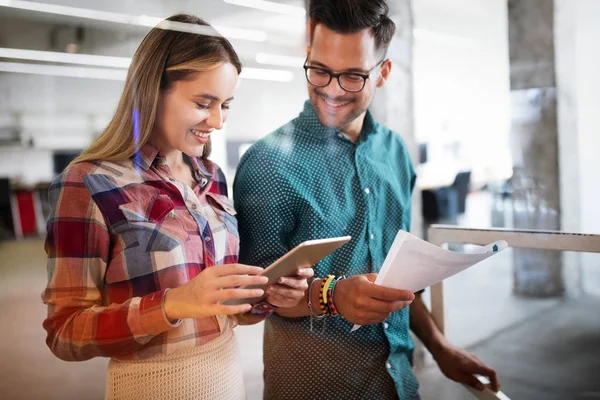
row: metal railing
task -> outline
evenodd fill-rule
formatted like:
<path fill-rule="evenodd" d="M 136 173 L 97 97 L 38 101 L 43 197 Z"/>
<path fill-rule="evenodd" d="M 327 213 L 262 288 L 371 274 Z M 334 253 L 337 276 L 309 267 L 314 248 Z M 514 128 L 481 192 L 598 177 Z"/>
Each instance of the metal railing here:
<path fill-rule="evenodd" d="M 500 240 L 505 240 L 509 247 L 533 249 L 600 253 L 600 235 L 592 234 L 570 233 L 555 231 L 520 230 L 495 228 L 487 229 L 464 228 L 455 226 L 433 225 L 428 229 L 428 240 L 433 244 L 440 246 L 448 244 L 466 244 L 485 245 Z M 431 287 L 431 312 L 440 330 L 444 333 L 445 327 L 443 280 Z M 475 397 L 481 400 L 510 400 L 507 396 L 500 392 L 494 393 L 490 391 L 480 392 L 467 387 Z"/>

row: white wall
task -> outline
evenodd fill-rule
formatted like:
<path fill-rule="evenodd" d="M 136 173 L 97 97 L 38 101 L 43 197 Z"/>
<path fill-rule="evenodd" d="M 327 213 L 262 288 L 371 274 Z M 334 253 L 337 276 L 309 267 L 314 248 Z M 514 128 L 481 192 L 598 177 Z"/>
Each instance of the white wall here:
<path fill-rule="evenodd" d="M 600 151 L 600 83 L 600 53 L 598 49 L 598 40 L 600 36 L 600 3 L 596 0 L 576 0 L 577 6 L 576 63 L 578 132 L 572 134 L 578 134 L 579 144 L 579 155 L 578 160 L 580 173 L 580 203 L 582 220 L 581 227 L 582 232 L 600 234 L 600 159 L 598 155 Z M 583 254 L 582 259 L 582 264 L 584 280 L 584 291 L 595 294 L 600 296 L 600 254 Z"/>
<path fill-rule="evenodd" d="M 494 170 L 510 174 L 512 165 L 509 148 L 510 117 L 509 112 L 509 71 L 508 48 L 507 0 L 464 0 L 449 2 L 438 0 L 414 0 L 415 34 L 414 60 L 415 118 L 417 141 L 430 141 L 429 158 L 438 158 L 444 145 L 459 141 L 464 143 L 464 152 L 461 159 L 474 166 L 473 179 L 478 180 L 494 176 Z"/>
<path fill-rule="evenodd" d="M 297 116 L 302 110 L 304 101 L 308 99 L 307 90 L 307 85 L 302 68 L 294 71 L 294 81 L 287 83 L 268 82 L 255 80 L 242 80 L 235 94 L 235 99 L 227 125 L 228 137 L 237 140 L 255 140 L 264 136 Z"/>
<path fill-rule="evenodd" d="M 600 147 L 600 78 L 597 74 L 600 69 L 600 54 L 596 43 L 600 37 L 600 26 L 597 22 L 600 18 L 600 2 L 593 0 L 555 0 L 555 34 L 558 99 L 559 144 L 561 192 L 561 226 L 563 230 L 578 232 L 600 234 L 600 210 L 597 203 L 600 198 L 600 179 L 597 174 L 600 169 L 600 159 L 598 155 Z M 565 258 L 566 268 L 580 273 L 579 289 L 588 294 L 600 295 L 600 254 L 582 253 L 584 254 L 568 253 Z"/>

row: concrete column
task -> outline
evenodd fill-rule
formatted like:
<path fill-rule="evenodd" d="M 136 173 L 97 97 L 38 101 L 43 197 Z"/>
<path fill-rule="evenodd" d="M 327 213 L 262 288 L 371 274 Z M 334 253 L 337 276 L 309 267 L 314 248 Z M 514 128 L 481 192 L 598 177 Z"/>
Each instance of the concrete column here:
<path fill-rule="evenodd" d="M 560 230 L 560 212 L 561 208 L 558 147 L 557 100 L 555 69 L 554 14 L 554 2 L 547 0 L 508 0 L 508 13 L 512 118 L 511 136 L 513 159 L 515 170 L 513 204 L 514 227 L 520 229 L 535 229 Z M 514 292 L 521 295 L 540 297 L 561 295 L 564 291 L 561 253 L 554 252 L 514 249 Z"/>

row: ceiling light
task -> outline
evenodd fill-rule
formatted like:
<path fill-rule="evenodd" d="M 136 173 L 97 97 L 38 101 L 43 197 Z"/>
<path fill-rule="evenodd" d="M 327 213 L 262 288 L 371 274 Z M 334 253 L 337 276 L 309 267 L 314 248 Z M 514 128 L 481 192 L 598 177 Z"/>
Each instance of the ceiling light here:
<path fill-rule="evenodd" d="M 113 80 L 120 81 L 124 81 L 128 71 L 124 69 L 98 68 L 93 68 L 69 66 L 27 63 L 0 62 L 0 72 L 5 72 L 29 74 L 83 78 Z M 240 76 L 241 79 L 264 80 L 278 82 L 291 82 L 294 78 L 294 74 L 289 71 L 273 69 L 244 68 Z M 47 61 L 47 57 L 42 57 L 43 61 Z M 64 54 L 69 56 L 71 54 Z M 29 60 L 33 58 L 26 58 Z"/>
<path fill-rule="evenodd" d="M 3 62 L 0 62 L 0 72 L 7 72 L 29 74 L 57 76 L 82 78 L 101 79 L 109 80 L 124 81 L 128 71 L 124 70 L 101 68 L 89 68 L 66 66 L 35 64 Z"/>
<path fill-rule="evenodd" d="M 19 0 L 0 0 L 0 6 L 19 9 L 66 16 L 104 21 L 125 24 L 129 24 L 133 23 L 133 16 L 118 13 L 101 11 L 90 9 L 35 2 Z"/>
<path fill-rule="evenodd" d="M 5 7 L 46 13 L 108 22 L 149 27 L 153 27 L 165 19 L 144 15 L 136 16 L 118 13 L 101 11 L 74 7 L 50 4 L 21 0 L 0 0 L 0 7 Z M 268 38 L 266 32 L 248 29 L 224 27 L 220 27 L 215 27 L 222 35 L 230 39 L 234 39 L 263 42 Z M 178 23 L 190 27 L 186 30 L 181 29 L 176 29 L 180 31 L 194 31 L 199 25 L 194 24 Z M 164 26 L 163 29 L 169 29 Z"/>
<path fill-rule="evenodd" d="M 5 58 L 26 60 L 73 64 L 107 67 L 122 68 L 128 68 L 131 62 L 131 58 L 81 54 L 75 54 L 55 52 L 19 49 L 0 48 L 0 58 Z"/>
<path fill-rule="evenodd" d="M 278 3 L 270 1 L 260 0 L 224 0 L 226 3 L 260 10 L 278 13 L 282 14 L 303 16 L 306 15 L 306 11 L 303 7 L 293 6 L 285 4 Z"/>

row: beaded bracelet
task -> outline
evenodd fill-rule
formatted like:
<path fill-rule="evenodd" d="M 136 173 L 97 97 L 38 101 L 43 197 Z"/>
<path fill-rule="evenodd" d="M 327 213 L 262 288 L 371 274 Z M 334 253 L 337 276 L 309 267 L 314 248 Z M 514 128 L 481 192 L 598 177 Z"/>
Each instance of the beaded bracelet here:
<path fill-rule="evenodd" d="M 335 279 L 332 283 L 329 289 L 328 298 L 328 304 L 329 310 L 332 316 L 338 316 L 340 315 L 335 305 L 334 301 L 334 297 L 335 287 L 338 282 L 343 279 L 345 279 L 345 276 L 340 276 Z"/>
<path fill-rule="evenodd" d="M 336 276 L 329 274 L 331 275 L 328 275 L 326 280 L 323 280 L 321 286 L 320 301 L 320 305 L 321 311 L 326 315 L 330 317 L 331 313 L 328 307 L 327 294 L 331 284 L 334 280 Z"/>

